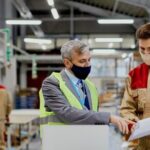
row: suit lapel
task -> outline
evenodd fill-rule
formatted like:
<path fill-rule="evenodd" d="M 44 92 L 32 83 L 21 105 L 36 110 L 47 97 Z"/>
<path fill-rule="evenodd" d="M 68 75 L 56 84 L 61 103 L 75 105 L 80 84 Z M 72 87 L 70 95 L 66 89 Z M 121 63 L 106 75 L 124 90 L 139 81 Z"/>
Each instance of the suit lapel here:
<path fill-rule="evenodd" d="M 62 77 L 65 82 L 65 83 L 69 89 L 70 91 L 71 89 L 71 91 L 79 101 L 80 98 L 76 92 L 75 91 L 69 78 L 63 69 L 61 72 Z"/>
<path fill-rule="evenodd" d="M 68 90 L 72 90 L 71 91 L 79 101 L 80 98 L 76 92 L 75 91 L 69 78 L 65 72 L 65 70 L 62 70 L 61 73 L 61 75 L 66 84 L 66 86 L 70 89 Z M 84 82 L 87 93 L 88 101 L 89 101 L 90 109 L 92 109 L 92 104 L 91 97 L 89 89 L 85 83 L 86 82 Z M 88 109 L 84 106 L 83 107 L 84 109 Z"/>

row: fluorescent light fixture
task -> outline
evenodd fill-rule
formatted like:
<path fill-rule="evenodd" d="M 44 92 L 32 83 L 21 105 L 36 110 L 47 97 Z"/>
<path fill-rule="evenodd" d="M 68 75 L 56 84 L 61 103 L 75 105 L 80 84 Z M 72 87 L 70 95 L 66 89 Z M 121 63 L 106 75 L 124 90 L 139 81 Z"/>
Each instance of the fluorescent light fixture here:
<path fill-rule="evenodd" d="M 59 15 L 57 9 L 56 8 L 52 8 L 51 11 L 52 14 L 54 19 L 59 19 Z"/>
<path fill-rule="evenodd" d="M 112 42 L 108 44 L 108 48 L 112 48 L 114 46 L 114 42 L 113 44 Z"/>
<path fill-rule="evenodd" d="M 51 44 L 53 42 L 49 39 L 45 39 L 31 38 L 25 38 L 24 41 L 26 43 L 31 43 L 44 44 Z"/>
<path fill-rule="evenodd" d="M 116 50 L 114 49 L 93 49 L 92 52 L 92 54 L 97 54 L 95 55 L 102 54 L 100 55 L 112 54 L 116 53 Z"/>
<path fill-rule="evenodd" d="M 13 25 L 39 25 L 43 22 L 40 20 L 6 20 L 6 24 Z"/>
<path fill-rule="evenodd" d="M 123 40 L 123 38 L 96 38 L 95 41 L 98 42 L 105 42 L 103 43 L 112 42 L 122 42 Z"/>
<path fill-rule="evenodd" d="M 127 53 L 123 53 L 122 56 L 122 58 L 126 58 L 127 57 Z"/>
<path fill-rule="evenodd" d="M 88 39 L 88 43 L 91 44 L 92 44 L 92 39 Z"/>
<path fill-rule="evenodd" d="M 131 45 L 131 49 L 133 49 L 137 46 L 134 44 L 133 44 Z"/>
<path fill-rule="evenodd" d="M 47 49 L 46 45 L 41 45 L 41 47 L 44 51 L 45 50 Z"/>
<path fill-rule="evenodd" d="M 75 37 L 74 40 L 79 41 L 79 38 L 77 37 Z"/>
<path fill-rule="evenodd" d="M 134 20 L 132 19 L 98 19 L 98 23 L 101 24 L 133 24 L 134 22 Z"/>
<path fill-rule="evenodd" d="M 47 1 L 49 5 L 50 6 L 54 6 L 54 0 L 47 0 Z"/>

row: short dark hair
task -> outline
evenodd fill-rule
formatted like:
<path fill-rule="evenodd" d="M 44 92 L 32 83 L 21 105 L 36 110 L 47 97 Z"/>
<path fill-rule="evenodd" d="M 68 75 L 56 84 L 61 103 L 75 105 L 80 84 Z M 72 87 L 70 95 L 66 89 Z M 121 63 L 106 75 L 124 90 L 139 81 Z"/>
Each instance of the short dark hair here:
<path fill-rule="evenodd" d="M 149 39 L 150 37 L 150 23 L 146 23 L 148 24 L 145 24 L 140 27 L 139 28 L 136 32 L 136 38 L 139 39 Z"/>

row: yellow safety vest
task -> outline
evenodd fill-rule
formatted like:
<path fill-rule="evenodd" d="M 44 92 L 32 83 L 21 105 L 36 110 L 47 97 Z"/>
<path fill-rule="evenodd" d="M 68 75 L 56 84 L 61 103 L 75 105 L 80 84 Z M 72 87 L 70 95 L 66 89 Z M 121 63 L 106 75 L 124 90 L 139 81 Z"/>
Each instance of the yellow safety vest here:
<path fill-rule="evenodd" d="M 58 119 L 55 114 L 54 112 L 50 112 L 46 111 L 45 107 L 44 106 L 44 99 L 43 94 L 41 89 L 39 93 L 40 101 L 40 119 L 41 123 L 39 124 L 44 125 L 51 124 L 49 125 L 65 124 L 59 120 Z M 62 78 L 60 73 L 53 72 L 52 74 L 57 80 L 58 78 L 59 84 L 59 86 L 64 95 L 68 101 L 68 102 L 71 106 L 76 108 L 82 110 L 83 108 L 79 101 L 70 90 L 66 85 L 64 80 Z M 88 87 L 90 91 L 92 102 L 92 110 L 97 112 L 98 110 L 98 94 L 96 88 L 92 82 L 90 80 L 86 79 L 85 82 Z"/>

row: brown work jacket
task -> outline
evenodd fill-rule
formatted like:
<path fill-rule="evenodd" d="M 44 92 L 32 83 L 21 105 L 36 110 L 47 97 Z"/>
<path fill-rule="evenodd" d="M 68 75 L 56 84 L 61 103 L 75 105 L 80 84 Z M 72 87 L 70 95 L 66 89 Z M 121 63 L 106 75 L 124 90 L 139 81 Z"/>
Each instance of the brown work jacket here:
<path fill-rule="evenodd" d="M 126 84 L 125 91 L 121 106 L 120 112 L 122 117 L 132 120 L 148 118 L 150 117 L 150 71 L 149 66 L 146 65 L 146 64 L 142 64 L 130 71 L 129 75 L 126 80 Z M 150 136 L 146 136 L 148 137 L 140 138 L 139 140 L 138 147 L 137 145 L 137 150 L 150 150 Z"/>

